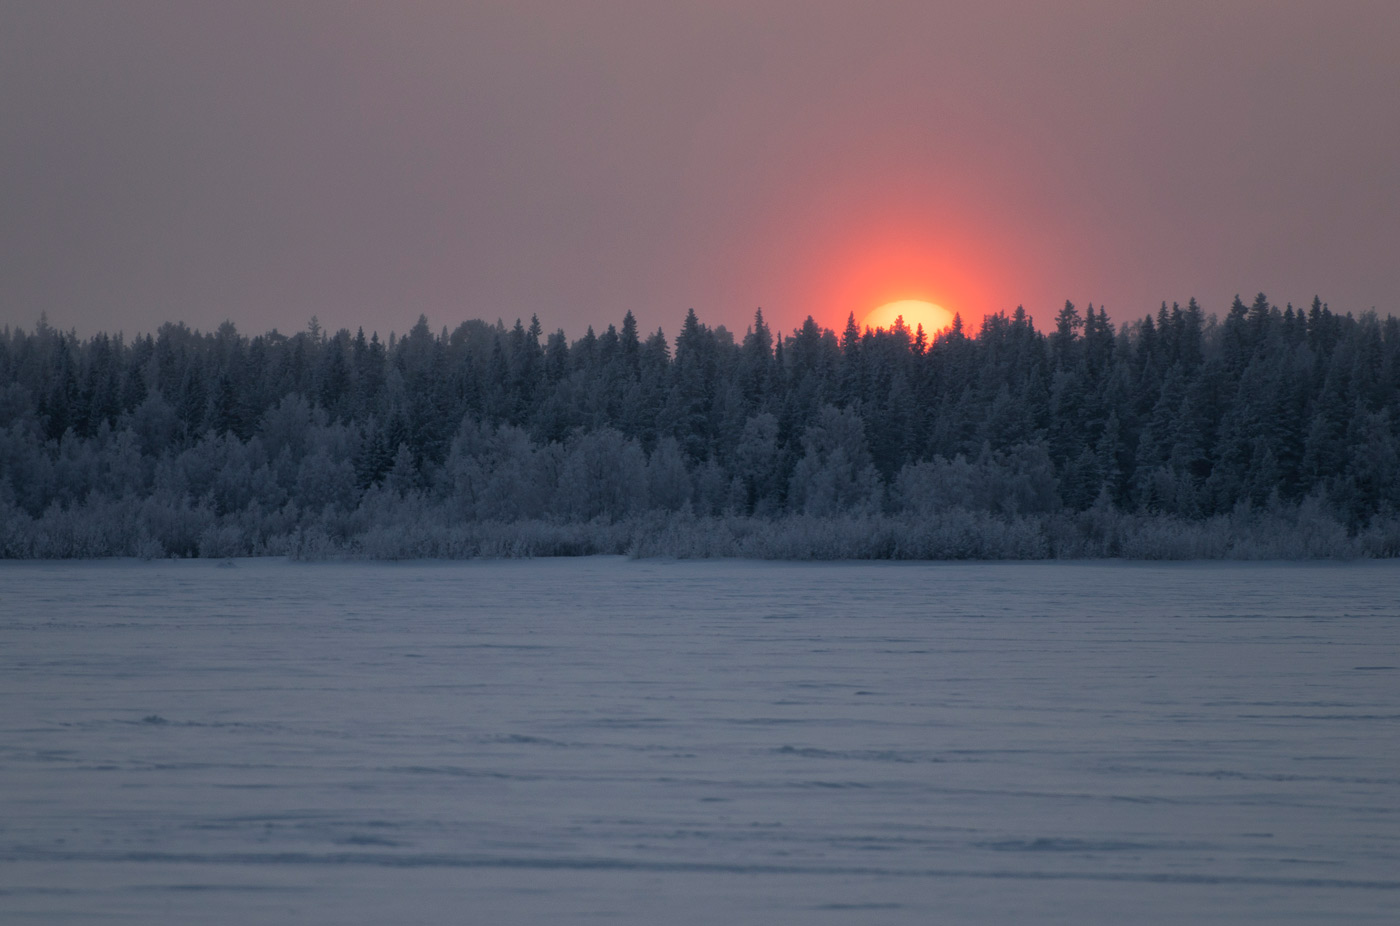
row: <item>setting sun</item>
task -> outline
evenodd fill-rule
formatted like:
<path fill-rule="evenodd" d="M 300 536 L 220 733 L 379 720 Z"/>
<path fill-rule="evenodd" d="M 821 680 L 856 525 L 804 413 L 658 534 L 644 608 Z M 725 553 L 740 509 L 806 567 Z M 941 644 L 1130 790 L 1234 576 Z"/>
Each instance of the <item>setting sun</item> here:
<path fill-rule="evenodd" d="M 933 302 L 913 299 L 905 299 L 886 303 L 867 314 L 861 323 L 865 327 L 873 329 L 881 328 L 888 329 L 894 326 L 897 319 L 902 317 L 906 327 L 913 331 L 921 324 L 929 337 L 950 326 L 953 321 L 953 313 Z"/>

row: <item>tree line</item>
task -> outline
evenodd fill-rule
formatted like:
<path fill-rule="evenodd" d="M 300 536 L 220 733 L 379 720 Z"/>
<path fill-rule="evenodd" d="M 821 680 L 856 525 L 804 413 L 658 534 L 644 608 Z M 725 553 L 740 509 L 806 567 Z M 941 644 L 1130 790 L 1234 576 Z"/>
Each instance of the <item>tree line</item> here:
<path fill-rule="evenodd" d="M 1336 314 L 1317 299 L 1307 310 L 1274 307 L 1262 293 L 1216 319 L 1190 300 L 1116 327 L 1104 311 L 1066 304 L 1045 332 L 1020 308 L 930 336 L 920 328 L 826 330 L 810 318 L 790 333 L 774 333 L 759 311 L 743 334 L 705 325 L 690 310 L 675 336 L 640 332 L 634 316 L 574 340 L 531 323 L 469 321 L 435 333 L 424 317 L 401 338 L 321 329 L 247 336 L 228 323 L 207 334 L 176 323 L 130 339 L 103 333 L 84 339 L 47 325 L 0 331 L 0 556 L 305 554 L 448 555 L 615 551 L 708 555 L 1308 555 L 1397 555 L 1400 539 L 1400 320 Z"/>

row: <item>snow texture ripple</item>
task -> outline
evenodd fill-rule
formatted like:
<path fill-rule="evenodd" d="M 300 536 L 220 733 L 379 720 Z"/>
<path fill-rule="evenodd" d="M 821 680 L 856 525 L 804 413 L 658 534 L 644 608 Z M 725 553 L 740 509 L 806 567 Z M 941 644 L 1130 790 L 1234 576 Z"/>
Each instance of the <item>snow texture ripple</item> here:
<path fill-rule="evenodd" d="M 233 562 L 0 563 L 0 922 L 21 923 L 479 923 L 1394 922 L 1400 915 L 1400 564 L 798 564 L 590 559 L 424 564 Z"/>

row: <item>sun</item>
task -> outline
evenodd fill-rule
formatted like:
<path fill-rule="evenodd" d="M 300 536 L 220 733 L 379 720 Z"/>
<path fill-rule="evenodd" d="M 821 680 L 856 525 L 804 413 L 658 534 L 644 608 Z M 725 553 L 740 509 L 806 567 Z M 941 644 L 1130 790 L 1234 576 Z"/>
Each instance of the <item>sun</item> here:
<path fill-rule="evenodd" d="M 952 325 L 954 314 L 938 304 L 923 300 L 906 299 L 888 302 L 868 313 L 862 321 L 862 326 L 872 329 L 884 328 L 889 329 L 893 327 L 897 319 L 902 317 L 905 326 L 912 332 L 920 325 L 930 337 Z"/>

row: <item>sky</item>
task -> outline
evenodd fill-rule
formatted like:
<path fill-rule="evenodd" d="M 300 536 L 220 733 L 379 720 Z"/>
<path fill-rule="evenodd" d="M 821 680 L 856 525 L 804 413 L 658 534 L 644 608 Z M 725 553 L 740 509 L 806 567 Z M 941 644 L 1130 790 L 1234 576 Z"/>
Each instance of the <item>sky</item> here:
<path fill-rule="evenodd" d="M 1337 311 L 1394 313 L 1400 302 L 1400 4 L 1390 0 L 1226 0 L 1013 2 L 534 0 L 376 3 L 0 0 L 0 324 L 32 328 L 42 312 L 55 327 L 137 333 L 176 320 L 207 331 L 229 319 L 245 332 L 302 330 L 314 314 L 323 327 L 405 332 L 422 312 L 437 329 L 471 318 L 530 319 L 575 337 L 634 312 L 644 329 L 676 333 L 687 310 L 742 333 L 760 306 L 771 324 L 788 331 L 809 315 L 833 329 L 891 299 L 932 299 L 972 321 L 1022 305 L 1045 327 L 1066 300 L 1105 307 L 1119 323 L 1192 295 L 1211 313 L 1262 290 L 1278 305 L 1321 297 Z"/>

